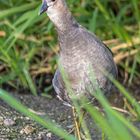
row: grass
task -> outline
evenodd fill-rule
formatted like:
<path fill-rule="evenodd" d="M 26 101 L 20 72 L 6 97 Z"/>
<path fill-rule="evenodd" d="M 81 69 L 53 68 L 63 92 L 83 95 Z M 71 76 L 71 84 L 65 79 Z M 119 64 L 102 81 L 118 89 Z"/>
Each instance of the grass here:
<path fill-rule="evenodd" d="M 2 2 L 1 6 L 4 10 L 0 14 L 1 23 L 0 26 L 1 31 L 5 34 L 2 38 L 0 42 L 1 47 L 0 53 L 1 51 L 0 59 L 2 64 L 5 64 L 4 68 L 4 73 L 1 74 L 0 79 L 0 84 L 8 83 L 13 86 L 11 82 L 13 80 L 18 80 L 16 87 L 20 85 L 24 86 L 25 88 L 29 88 L 35 94 L 37 93 L 35 84 L 32 78 L 25 76 L 34 73 L 40 72 L 39 74 L 47 72 L 51 73 L 55 67 L 55 54 L 57 51 L 56 34 L 55 36 L 53 25 L 49 20 L 46 15 L 38 16 L 39 2 L 31 1 L 29 4 L 25 1 L 21 1 L 14 6 L 14 1 L 10 0 L 9 6 L 6 2 Z M 120 60 L 116 62 L 131 75 L 129 81 L 131 83 L 134 76 L 139 74 L 136 67 L 140 62 L 138 43 L 137 42 L 135 46 L 135 38 L 139 38 L 139 21 L 140 21 L 138 8 L 135 1 L 132 0 L 128 2 L 122 2 L 119 0 L 115 2 L 106 1 L 104 2 L 97 0 L 93 2 L 83 0 L 82 2 L 78 1 L 73 1 L 69 2 L 70 7 L 73 13 L 77 19 L 81 24 L 85 26 L 89 29 L 94 32 L 103 40 L 119 39 L 118 43 L 109 45 L 112 49 L 116 46 L 121 45 L 123 42 L 127 44 L 129 43 L 133 44 L 129 47 L 121 48 L 114 52 L 116 59 Z M 52 51 L 52 57 L 50 58 L 46 57 L 49 55 L 44 56 L 40 56 L 41 54 L 37 53 L 41 51 L 43 53 L 47 53 L 47 51 Z M 119 59 L 122 55 L 126 54 L 125 62 Z M 128 57 L 131 52 L 133 56 L 135 53 L 135 58 L 131 59 Z M 50 67 L 49 71 L 43 66 L 47 63 Z M 50 62 L 45 62 L 43 60 L 45 56 L 48 61 Z M 132 68 L 130 67 L 131 63 L 133 63 Z M 45 71 L 41 72 L 42 68 Z M 129 71 L 126 65 L 128 65 L 129 69 Z M 42 57 L 39 59 L 37 56 Z M 32 83 L 32 86 L 29 85 Z M 135 30 L 134 32 L 133 27 Z"/>
<path fill-rule="evenodd" d="M 53 74 L 56 68 L 56 55 L 58 52 L 57 37 L 52 24 L 46 15 L 38 16 L 38 10 L 41 3 L 42 2 L 22 0 L 15 2 L 15 0 L 9 0 L 7 1 L 1 0 L 0 9 L 2 9 L 0 13 L 0 84 L 0 98 L 9 103 L 9 99 L 13 101 L 10 105 L 19 111 L 32 118 L 45 127 L 50 129 L 57 135 L 66 139 L 74 139 L 73 136 L 69 136 L 62 130 L 58 130 L 51 127 L 51 121 L 47 124 L 37 116 L 35 116 L 28 111 L 5 91 L 3 89 L 4 85 L 9 86 L 17 90 L 21 88 L 29 89 L 33 95 L 37 95 L 38 89 L 42 84 L 44 75 L 49 74 L 47 75 Z M 114 58 L 120 70 L 120 73 L 124 73 L 126 75 L 119 74 L 123 78 L 126 84 L 130 86 L 132 85 L 136 78 L 140 78 L 140 74 L 139 70 L 140 64 L 140 51 L 139 47 L 140 43 L 140 12 L 139 7 L 140 3 L 139 0 L 124 0 L 126 1 L 119 0 L 115 1 L 105 0 L 107 1 L 99 0 L 92 1 L 90 0 L 72 0 L 68 2 L 70 8 L 76 18 L 80 23 L 91 31 L 96 33 L 112 50 L 114 54 Z M 130 122 L 117 112 L 111 109 L 109 104 L 99 91 L 99 96 L 96 97 L 105 110 L 105 116 L 101 116 L 103 115 L 91 105 L 85 105 L 85 108 L 104 133 L 111 139 L 119 138 L 119 140 L 132 139 L 132 134 L 139 138 L 140 136 L 137 129 Z M 132 112 L 133 110 L 136 114 L 138 120 L 140 116 L 140 108 L 138 103 L 134 97 L 118 82 L 114 81 L 115 84 L 132 107 Z M 85 130 L 86 136 L 90 138 L 85 124 L 83 124 L 83 129 Z M 44 91 L 50 91 L 50 85 Z M 76 110 L 79 110 L 78 105 Z M 20 106 L 17 108 L 17 104 Z"/>

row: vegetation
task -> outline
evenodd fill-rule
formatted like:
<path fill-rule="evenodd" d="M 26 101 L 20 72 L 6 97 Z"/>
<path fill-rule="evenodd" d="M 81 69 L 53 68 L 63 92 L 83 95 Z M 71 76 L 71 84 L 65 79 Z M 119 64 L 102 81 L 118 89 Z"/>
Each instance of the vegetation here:
<path fill-rule="evenodd" d="M 49 123 L 47 124 L 37 116 L 34 116 L 19 103 L 17 109 L 17 101 L 10 96 L 5 90 L 12 89 L 19 90 L 22 86 L 22 89 L 29 89 L 32 94 L 36 95 L 41 92 L 45 92 L 49 93 L 51 88 L 51 82 L 49 81 L 45 81 L 46 74 L 50 79 L 56 68 L 56 55 L 58 51 L 57 37 L 53 25 L 45 14 L 41 16 L 38 16 L 38 12 L 41 2 L 42 1 L 26 0 L 21 0 L 17 1 L 13 0 L 1 0 L 0 3 L 0 59 L 0 98 L 1 98 L 19 111 L 32 118 L 45 127 L 49 128 L 57 135 L 66 139 L 74 139 L 72 135 L 68 136 L 62 129 L 54 129 Z M 68 4 L 75 18 L 84 26 L 101 38 L 112 50 L 114 54 L 114 58 L 119 68 L 119 80 L 125 84 L 123 85 L 133 86 L 134 84 L 138 85 L 138 80 L 140 77 L 140 51 L 139 47 L 140 43 L 140 0 L 118 0 L 114 1 L 108 0 L 69 0 Z M 127 100 L 128 106 L 128 110 L 131 114 L 131 119 L 126 119 L 119 113 L 113 110 L 99 90 L 96 97 L 104 109 L 105 117 L 94 107 L 90 105 L 85 105 L 84 107 L 106 135 L 111 139 L 121 140 L 128 139 L 132 140 L 134 135 L 135 136 L 140 139 L 140 134 L 136 127 L 131 124 L 130 120 L 135 119 L 140 119 L 140 108 L 139 104 L 131 94 L 127 92 L 125 88 L 118 82 L 113 80 L 116 86 Z M 86 136 L 90 139 L 90 135 L 85 125 L 81 125 L 85 131 Z M 79 109 L 79 106 L 77 106 L 77 113 Z M 14 101 L 11 103 L 8 101 L 10 100 Z M 83 99 L 81 105 L 84 101 Z"/>

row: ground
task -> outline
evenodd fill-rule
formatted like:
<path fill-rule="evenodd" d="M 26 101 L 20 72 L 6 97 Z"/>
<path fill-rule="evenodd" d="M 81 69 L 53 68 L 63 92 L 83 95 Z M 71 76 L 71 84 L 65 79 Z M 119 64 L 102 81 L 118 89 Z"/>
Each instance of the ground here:
<path fill-rule="evenodd" d="M 19 113 L 0 100 L 0 140 L 59 140 L 59 138 L 52 134 L 49 130 L 45 129 L 29 118 Z M 50 117 L 54 122 L 56 122 L 64 128 L 70 131 L 73 125 L 73 119 L 72 115 L 71 108 L 65 106 L 59 101 L 55 98 L 50 99 L 42 97 L 25 94 L 14 93 L 13 95 L 21 101 L 24 105 L 28 106 L 29 109 L 33 111 L 40 116 L 45 118 L 46 115 Z M 88 124 L 88 126 L 91 130 L 92 134 L 92 139 L 95 140 L 100 140 L 101 138 L 101 133 L 97 126 L 96 126 L 88 116 L 86 116 Z M 9 120 L 9 123 L 5 121 Z M 138 122 L 137 125 L 140 125 Z M 47 123 L 47 118 L 46 121 Z"/>
<path fill-rule="evenodd" d="M 0 140 L 60 140 L 60 138 L 59 138 L 53 134 L 47 129 L 44 128 L 31 119 L 25 116 L 13 109 L 8 105 L 1 100 L 0 101 Z M 62 104 L 59 100 L 52 96 L 51 98 L 39 96 L 34 96 L 31 94 L 27 92 L 21 93 L 17 92 L 19 93 L 13 91 L 12 94 L 15 97 L 23 104 L 25 105 L 32 111 L 38 115 L 44 118 L 46 118 L 46 116 L 49 116 L 52 120 L 53 121 L 60 125 L 65 129 L 67 129 L 69 133 L 73 127 L 74 122 L 73 121 L 72 112 L 71 108 L 68 107 Z M 90 118 L 87 113 L 86 117 L 86 121 L 91 132 L 92 138 L 94 140 L 101 140 L 102 135 L 100 130 Z M 112 96 L 112 104 L 115 106 L 121 107 L 123 103 L 122 102 L 122 98 L 119 97 L 114 94 L 114 96 Z M 139 95 L 140 91 L 137 87 L 133 86 L 129 88 L 131 88 L 138 98 L 139 100 Z M 136 126 L 140 128 L 140 122 L 136 121 L 138 122 L 134 122 Z M 47 123 L 47 118 L 46 121 Z"/>
<path fill-rule="evenodd" d="M 0 140 L 59 140 L 59 138 L 52 134 L 49 130 L 45 129 L 29 118 L 19 113 L 0 100 Z M 45 118 L 46 115 L 50 117 L 54 122 L 56 122 L 64 128 L 68 130 L 70 132 L 73 127 L 73 120 L 71 108 L 68 107 L 63 105 L 60 101 L 55 98 L 50 99 L 42 97 L 24 94 L 14 93 L 13 95 L 21 101 L 24 105 L 28 106 L 29 109 L 33 111 L 40 116 Z M 92 127 L 92 131 L 96 133 L 93 134 L 93 139 L 97 140 L 101 138 L 101 134 L 95 125 L 93 129 Z M 87 126 L 91 127 L 93 124 L 93 122 L 88 120 L 89 125 Z M 9 124 L 5 121 L 10 120 Z M 46 121 L 47 123 L 47 118 Z"/>

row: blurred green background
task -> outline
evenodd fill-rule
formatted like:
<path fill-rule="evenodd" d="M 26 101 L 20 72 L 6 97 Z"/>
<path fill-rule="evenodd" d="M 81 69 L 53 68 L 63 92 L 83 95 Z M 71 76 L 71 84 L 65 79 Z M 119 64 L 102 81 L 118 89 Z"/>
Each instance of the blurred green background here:
<path fill-rule="evenodd" d="M 45 14 L 38 16 L 38 12 L 41 2 L 42 1 L 28 0 L 0 0 L 0 10 L 1 8 L 0 17 L 0 86 L 6 88 L 4 87 L 8 85 L 13 88 L 19 89 L 21 87 L 26 89 L 30 89 L 33 94 L 37 94 L 37 92 L 41 91 L 45 88 L 51 85 L 51 81 L 52 75 L 56 68 L 56 55 L 59 51 L 57 40 L 57 36 L 53 25 Z M 107 44 L 112 50 L 114 54 L 114 58 L 119 67 L 120 76 L 126 82 L 130 85 L 135 77 L 140 76 L 139 66 L 140 60 L 140 53 L 139 49 L 140 39 L 140 4 L 139 0 L 118 0 L 114 1 L 110 0 L 67 0 L 69 6 L 73 14 L 78 21 L 84 26 L 93 32 Z"/>

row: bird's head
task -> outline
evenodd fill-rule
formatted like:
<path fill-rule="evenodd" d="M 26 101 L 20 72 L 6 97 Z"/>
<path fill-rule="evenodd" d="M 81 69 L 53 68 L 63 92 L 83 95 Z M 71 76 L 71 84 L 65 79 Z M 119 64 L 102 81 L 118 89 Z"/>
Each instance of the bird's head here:
<path fill-rule="evenodd" d="M 44 12 L 49 13 L 51 13 L 57 11 L 57 12 L 63 10 L 66 6 L 65 0 L 42 0 L 42 4 L 39 12 L 39 15 L 43 14 Z"/>
<path fill-rule="evenodd" d="M 68 8 L 66 2 L 66 0 L 42 0 L 42 4 L 39 12 L 39 15 L 45 13 L 43 12 L 47 13 L 47 14 L 52 22 L 53 22 L 56 28 L 62 31 L 63 29 L 63 31 L 69 28 L 68 27 L 68 26 L 72 26 L 73 22 L 73 19 L 71 13 Z"/>

